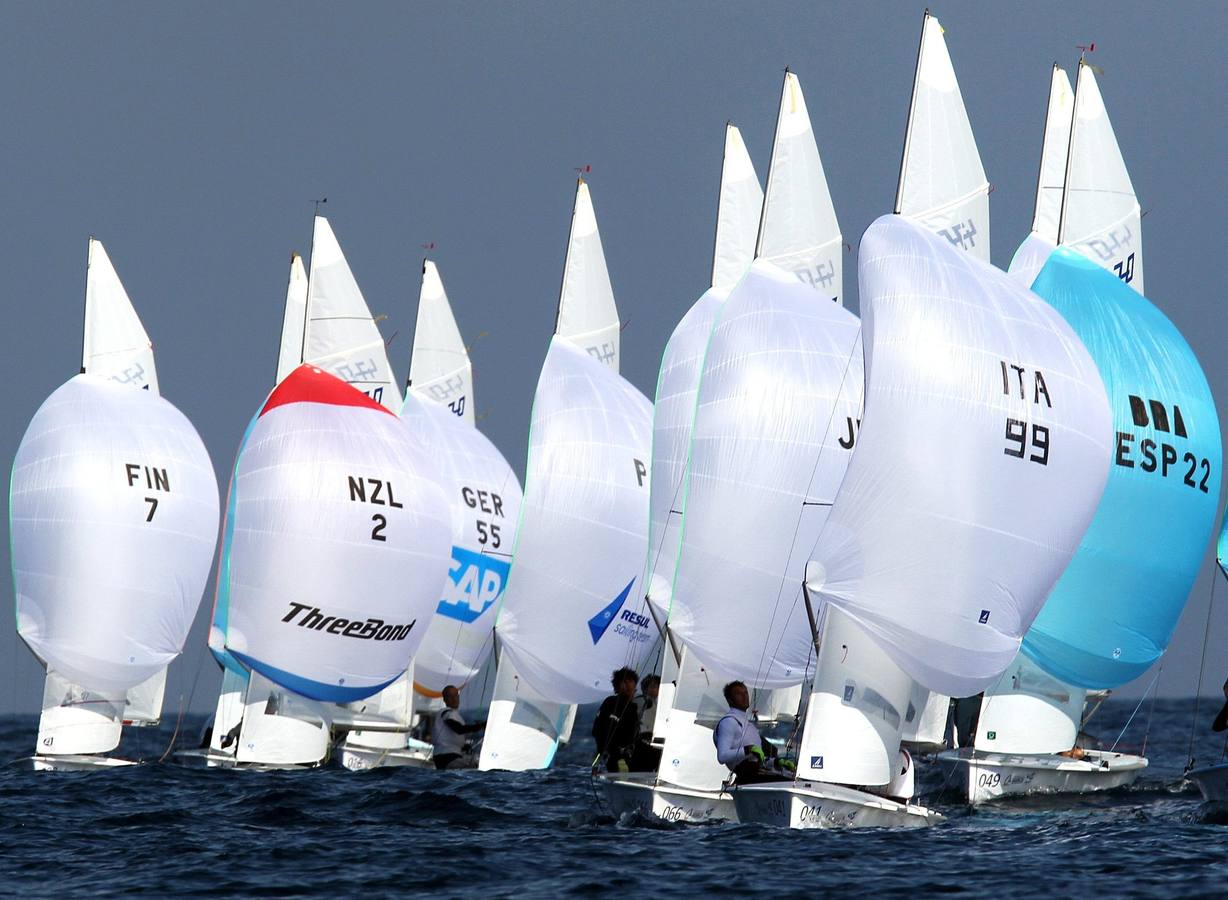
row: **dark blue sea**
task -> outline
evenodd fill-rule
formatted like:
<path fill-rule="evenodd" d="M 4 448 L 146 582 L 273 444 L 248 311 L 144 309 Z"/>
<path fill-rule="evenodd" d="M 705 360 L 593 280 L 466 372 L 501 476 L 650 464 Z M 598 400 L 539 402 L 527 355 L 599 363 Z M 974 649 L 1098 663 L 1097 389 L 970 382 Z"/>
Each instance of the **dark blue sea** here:
<path fill-rule="evenodd" d="M 595 751 L 587 728 L 594 710 L 582 710 L 574 740 L 551 771 L 520 774 L 389 769 L 352 773 L 339 769 L 268 773 L 198 769 L 157 762 L 170 744 L 174 724 L 142 731 L 123 748 L 150 764 L 118 770 L 77 773 L 36 773 L 20 761 L 34 744 L 34 717 L 0 719 L 0 755 L 13 762 L 0 770 L 1 890 L 30 896 L 146 894 L 151 895 L 553 897 L 596 894 L 624 897 L 771 896 L 961 893 L 1005 898 L 1043 895 L 1109 897 L 1223 895 L 1228 884 L 1228 826 L 1203 807 L 1196 790 L 1181 783 L 1191 735 L 1192 699 L 1143 704 L 1118 745 L 1137 752 L 1146 737 L 1151 766 L 1133 789 L 1089 798 L 1038 799 L 970 811 L 943 787 L 937 766 L 923 769 L 924 798 L 950 818 L 932 829 L 795 832 L 750 825 L 687 826 L 641 817 L 613 819 L 594 793 L 587 767 Z M 1196 730 L 1195 754 L 1201 764 L 1220 761 L 1225 743 L 1208 729 L 1219 703 L 1204 699 Z M 1109 700 L 1089 728 L 1110 745 L 1137 707 L 1136 701 Z M 190 718 L 180 732 L 193 745 L 202 722 Z"/>

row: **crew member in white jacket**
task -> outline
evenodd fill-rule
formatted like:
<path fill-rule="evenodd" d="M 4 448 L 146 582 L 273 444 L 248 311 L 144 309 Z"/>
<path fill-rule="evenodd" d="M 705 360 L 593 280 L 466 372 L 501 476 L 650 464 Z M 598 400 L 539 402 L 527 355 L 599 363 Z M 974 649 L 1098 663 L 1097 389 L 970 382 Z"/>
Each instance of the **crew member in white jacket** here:
<path fill-rule="evenodd" d="M 727 767 L 735 777 L 738 784 L 780 780 L 781 776 L 770 769 L 763 771 L 766 758 L 776 756 L 776 749 L 772 744 L 763 742 L 757 728 L 749 718 L 750 695 L 747 687 L 742 681 L 732 681 L 722 689 L 730 708 L 718 723 L 714 735 L 718 761 Z"/>

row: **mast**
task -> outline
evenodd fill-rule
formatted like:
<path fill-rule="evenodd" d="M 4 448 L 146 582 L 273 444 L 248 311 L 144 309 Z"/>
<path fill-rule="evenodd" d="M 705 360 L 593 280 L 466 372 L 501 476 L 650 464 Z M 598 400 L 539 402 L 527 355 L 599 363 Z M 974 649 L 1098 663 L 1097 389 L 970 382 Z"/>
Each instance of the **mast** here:
<path fill-rule="evenodd" d="M 783 115 L 784 93 L 791 70 L 786 66 L 782 80 L 781 99 L 781 105 L 779 109 L 774 130 L 772 144 L 772 153 L 766 178 L 764 197 L 762 205 L 754 255 L 757 260 L 761 254 L 764 236 L 764 226 L 773 183 L 772 174 L 776 165 L 775 150 L 779 138 L 780 126 Z"/>
<path fill-rule="evenodd" d="M 1080 90 L 1083 80 L 1083 72 L 1086 64 L 1081 53 L 1075 87 L 1075 97 L 1073 103 L 1070 131 L 1067 147 L 1067 152 L 1062 197 L 1061 211 L 1057 239 L 1059 247 L 1064 241 L 1070 190 L 1070 182 L 1075 146 L 1074 142 L 1079 111 L 1079 104 Z"/>

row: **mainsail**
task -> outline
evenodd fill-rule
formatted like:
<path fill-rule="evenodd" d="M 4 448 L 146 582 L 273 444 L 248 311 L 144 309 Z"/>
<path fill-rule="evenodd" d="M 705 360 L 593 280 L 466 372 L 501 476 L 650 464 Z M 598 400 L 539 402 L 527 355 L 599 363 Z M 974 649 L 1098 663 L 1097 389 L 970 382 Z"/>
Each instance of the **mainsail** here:
<path fill-rule="evenodd" d="M 383 339 L 327 219 L 315 216 L 306 310 L 303 361 L 316 365 L 355 387 L 394 412 L 399 411 L 402 398 L 389 363 Z"/>
<path fill-rule="evenodd" d="M 442 404 L 468 424 L 473 425 L 475 421 L 472 366 L 436 266 L 428 259 L 423 262 L 422 280 L 409 373 L 408 391 L 429 402 Z"/>
<path fill-rule="evenodd" d="M 248 430 L 238 454 L 228 504 L 215 619 L 224 634 L 224 650 L 248 668 L 300 696 L 329 703 L 359 700 L 387 686 L 404 672 L 436 607 L 447 568 L 452 516 L 431 461 L 403 424 L 370 398 L 316 367 L 303 365 L 274 390 Z"/>
<path fill-rule="evenodd" d="M 47 692 L 60 697 L 60 705 L 44 711 L 38 747 L 40 753 L 108 752 L 117 745 L 125 692 L 156 676 L 181 650 L 205 587 L 217 534 L 217 484 L 205 447 L 187 419 L 161 396 L 86 373 L 58 388 L 37 411 L 16 454 L 11 481 L 10 524 L 18 633 L 49 671 Z M 89 719 L 88 693 L 106 694 L 115 715 L 111 746 L 87 746 L 93 741 L 57 740 L 57 732 Z"/>
<path fill-rule="evenodd" d="M 159 393 L 152 344 L 101 242 L 90 237 L 88 250 L 82 371 L 124 384 Z"/>
<path fill-rule="evenodd" d="M 894 212 L 913 218 L 949 242 L 986 262 L 990 260 L 988 183 L 939 22 L 926 11 L 924 19 Z"/>
<path fill-rule="evenodd" d="M 588 185 L 580 178 L 577 185 L 561 290 L 554 333 L 566 339 L 615 371 L 619 371 L 620 323 Z"/>
<path fill-rule="evenodd" d="M 293 253 L 291 258 L 277 368 L 274 384 L 280 383 L 303 362 L 308 280 L 301 257 L 297 253 Z"/>

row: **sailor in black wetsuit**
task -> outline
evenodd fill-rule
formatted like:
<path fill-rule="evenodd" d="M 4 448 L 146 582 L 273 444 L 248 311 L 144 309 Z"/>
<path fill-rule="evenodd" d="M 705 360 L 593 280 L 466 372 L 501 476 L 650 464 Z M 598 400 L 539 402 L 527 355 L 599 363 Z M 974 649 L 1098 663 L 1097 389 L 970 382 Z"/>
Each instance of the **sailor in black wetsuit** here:
<path fill-rule="evenodd" d="M 630 770 L 630 765 L 639 731 L 639 708 L 635 701 L 638 674 L 630 668 L 620 668 L 613 673 L 611 681 L 615 693 L 603 701 L 593 725 L 592 734 L 596 742 L 599 758 L 604 755 L 606 770 L 612 772 L 626 772 Z"/>

